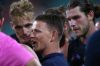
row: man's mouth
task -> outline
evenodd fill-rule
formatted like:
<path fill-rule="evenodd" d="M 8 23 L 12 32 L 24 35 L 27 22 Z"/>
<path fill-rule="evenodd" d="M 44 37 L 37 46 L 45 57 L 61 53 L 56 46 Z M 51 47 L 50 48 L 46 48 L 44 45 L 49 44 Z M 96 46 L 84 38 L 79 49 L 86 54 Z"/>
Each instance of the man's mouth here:
<path fill-rule="evenodd" d="M 31 39 L 30 38 L 29 36 L 21 36 L 22 39 L 27 41 Z"/>
<path fill-rule="evenodd" d="M 37 41 L 31 41 L 31 43 L 32 49 L 36 49 L 37 47 Z"/>
<path fill-rule="evenodd" d="M 74 32 L 75 31 L 81 30 L 78 28 L 73 28 Z"/>
<path fill-rule="evenodd" d="M 32 48 L 36 47 L 37 42 L 32 40 L 31 38 L 23 38 L 24 41 L 22 42 Z"/>

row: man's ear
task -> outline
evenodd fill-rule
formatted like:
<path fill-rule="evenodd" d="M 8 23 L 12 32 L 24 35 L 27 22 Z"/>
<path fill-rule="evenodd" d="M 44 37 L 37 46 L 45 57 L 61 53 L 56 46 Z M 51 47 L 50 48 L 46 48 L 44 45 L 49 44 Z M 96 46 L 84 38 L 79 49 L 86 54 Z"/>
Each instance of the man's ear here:
<path fill-rule="evenodd" d="M 88 17 L 89 21 L 93 21 L 94 16 L 94 12 L 92 10 L 88 13 Z"/>
<path fill-rule="evenodd" d="M 12 28 L 13 29 L 14 29 L 14 25 L 13 22 L 10 22 L 10 24 Z"/>
<path fill-rule="evenodd" d="M 3 17 L 0 21 L 0 27 L 2 27 L 4 22 L 4 18 Z"/>
<path fill-rule="evenodd" d="M 64 25 L 64 30 L 67 30 L 68 28 L 68 26 L 66 22 Z"/>
<path fill-rule="evenodd" d="M 51 41 L 51 42 L 55 41 L 56 37 L 57 38 L 58 33 L 55 29 L 53 32 L 52 30 Z"/>
<path fill-rule="evenodd" d="M 2 22 L 4 22 L 5 18 L 4 20 L 4 16 L 2 19 Z"/>

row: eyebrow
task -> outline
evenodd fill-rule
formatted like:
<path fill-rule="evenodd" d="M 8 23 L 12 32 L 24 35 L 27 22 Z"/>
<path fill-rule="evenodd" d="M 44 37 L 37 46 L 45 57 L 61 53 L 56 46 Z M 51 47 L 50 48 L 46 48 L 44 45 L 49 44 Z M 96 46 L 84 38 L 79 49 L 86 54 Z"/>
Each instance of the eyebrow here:
<path fill-rule="evenodd" d="M 67 20 L 76 19 L 80 17 L 79 15 L 76 15 L 68 18 L 66 18 Z"/>

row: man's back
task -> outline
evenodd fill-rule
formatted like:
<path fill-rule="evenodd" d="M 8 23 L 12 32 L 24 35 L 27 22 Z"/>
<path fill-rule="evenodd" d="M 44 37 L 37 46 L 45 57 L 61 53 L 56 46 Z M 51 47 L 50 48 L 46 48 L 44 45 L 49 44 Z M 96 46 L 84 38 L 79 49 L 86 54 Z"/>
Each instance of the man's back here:
<path fill-rule="evenodd" d="M 67 60 L 65 60 L 64 55 L 61 53 L 54 53 L 50 54 L 44 57 L 43 62 L 43 66 L 68 66 Z"/>
<path fill-rule="evenodd" d="M 86 56 L 86 61 L 85 62 L 86 66 L 100 66 L 100 30 L 98 31 L 96 31 L 89 39 L 87 43 Z"/>
<path fill-rule="evenodd" d="M 73 39 L 69 41 L 68 54 L 68 61 L 70 64 L 70 66 L 80 66 L 84 65 L 84 57 L 86 44 L 84 44 L 77 38 L 78 39 Z"/>
<path fill-rule="evenodd" d="M 8 36 L 4 34 L 1 32 L 0 33 L 0 66 L 26 66 L 28 63 L 28 66 L 34 66 L 34 65 L 31 65 L 29 64 L 32 63 L 31 60 L 34 62 L 33 60 L 37 60 L 38 59 L 29 52 L 29 51 L 24 48 L 24 46 L 23 46 L 20 44 L 19 44 L 14 40 Z M 39 65 L 35 65 L 35 66 L 37 66 Z"/>

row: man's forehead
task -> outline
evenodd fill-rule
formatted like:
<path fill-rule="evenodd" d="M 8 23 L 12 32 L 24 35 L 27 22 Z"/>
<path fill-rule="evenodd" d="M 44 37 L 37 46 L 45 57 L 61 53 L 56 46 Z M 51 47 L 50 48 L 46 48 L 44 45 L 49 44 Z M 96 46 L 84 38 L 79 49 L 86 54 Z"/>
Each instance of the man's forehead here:
<path fill-rule="evenodd" d="M 43 29 L 47 28 L 47 24 L 45 22 L 36 20 L 36 21 L 33 22 L 32 28 L 35 29 Z"/>
<path fill-rule="evenodd" d="M 14 21 L 13 24 L 16 25 L 22 25 L 29 24 L 33 24 L 34 21 L 32 20 L 20 20 L 18 21 Z"/>
<path fill-rule="evenodd" d="M 77 14 L 81 12 L 80 7 L 78 5 L 77 7 L 70 9 L 66 10 L 66 16 L 76 15 Z"/>

